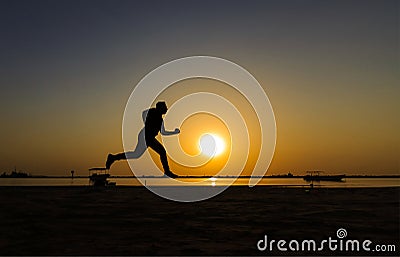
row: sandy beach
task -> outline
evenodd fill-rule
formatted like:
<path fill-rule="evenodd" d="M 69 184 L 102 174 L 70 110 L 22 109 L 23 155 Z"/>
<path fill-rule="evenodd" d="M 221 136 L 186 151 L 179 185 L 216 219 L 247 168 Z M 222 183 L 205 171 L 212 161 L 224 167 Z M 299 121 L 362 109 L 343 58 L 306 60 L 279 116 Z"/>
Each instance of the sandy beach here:
<path fill-rule="evenodd" d="M 246 187 L 231 187 L 221 194 L 209 200 L 195 203 L 177 203 L 160 198 L 143 187 L 119 187 L 96 190 L 90 187 L 0 187 L 1 210 L 0 215 L 0 255 L 284 255 L 309 255 L 332 254 L 338 255 L 371 254 L 399 255 L 399 204 L 400 188 L 322 188 L 309 192 L 302 188 Z M 321 240 L 336 236 L 336 231 L 340 228 L 346 229 L 348 239 L 369 240 L 376 244 L 397 244 L 396 252 L 379 253 L 373 252 L 299 252 L 259 251 L 256 245 L 265 235 L 274 239 L 297 240 L 308 239 Z"/>

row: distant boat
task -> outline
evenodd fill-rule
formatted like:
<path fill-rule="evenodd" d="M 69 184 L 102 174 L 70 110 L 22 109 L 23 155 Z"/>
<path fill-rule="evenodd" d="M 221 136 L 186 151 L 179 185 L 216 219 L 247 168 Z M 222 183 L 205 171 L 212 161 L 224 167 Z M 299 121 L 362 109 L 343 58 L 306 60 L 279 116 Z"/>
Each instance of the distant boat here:
<path fill-rule="evenodd" d="M 343 182 L 344 177 L 345 179 L 345 174 L 339 175 L 321 175 L 319 174 L 323 172 L 321 171 L 310 171 L 306 173 L 310 173 L 310 174 L 303 177 L 304 180 L 308 182 L 319 181 L 328 181 L 339 182 Z"/>
<path fill-rule="evenodd" d="M 90 174 L 92 171 L 93 173 L 89 175 L 89 178 L 90 184 L 96 187 L 115 186 L 116 184 L 116 182 L 112 182 L 108 181 L 108 179 L 110 176 L 111 175 L 106 172 L 109 171 L 105 168 L 90 168 L 89 170 Z"/>

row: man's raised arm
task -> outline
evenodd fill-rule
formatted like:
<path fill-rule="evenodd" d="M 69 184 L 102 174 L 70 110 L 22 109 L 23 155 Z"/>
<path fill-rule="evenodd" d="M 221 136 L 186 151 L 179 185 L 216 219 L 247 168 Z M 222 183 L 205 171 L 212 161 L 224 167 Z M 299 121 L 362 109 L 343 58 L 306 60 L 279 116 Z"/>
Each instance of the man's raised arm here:
<path fill-rule="evenodd" d="M 180 129 L 179 128 L 175 128 L 175 130 L 173 131 L 166 131 L 164 125 L 164 121 L 161 126 L 161 131 L 160 131 L 162 135 L 166 136 L 171 135 L 175 135 L 180 133 Z"/>

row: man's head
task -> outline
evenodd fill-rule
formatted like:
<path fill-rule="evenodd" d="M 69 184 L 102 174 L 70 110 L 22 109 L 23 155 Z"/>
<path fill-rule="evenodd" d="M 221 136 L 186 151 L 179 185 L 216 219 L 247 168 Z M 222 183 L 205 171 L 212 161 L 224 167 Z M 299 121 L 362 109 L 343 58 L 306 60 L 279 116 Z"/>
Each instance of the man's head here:
<path fill-rule="evenodd" d="M 164 114 L 166 113 L 168 109 L 166 103 L 163 101 L 158 102 L 156 104 L 156 108 L 160 113 Z"/>

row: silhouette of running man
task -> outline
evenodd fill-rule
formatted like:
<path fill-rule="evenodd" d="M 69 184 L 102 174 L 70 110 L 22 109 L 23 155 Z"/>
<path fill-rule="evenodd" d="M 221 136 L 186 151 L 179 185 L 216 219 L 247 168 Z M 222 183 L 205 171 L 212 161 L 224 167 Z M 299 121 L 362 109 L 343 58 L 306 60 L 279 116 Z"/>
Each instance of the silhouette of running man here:
<path fill-rule="evenodd" d="M 145 125 L 144 130 L 142 129 L 138 136 L 138 144 L 134 152 L 119 153 L 114 155 L 110 153 L 107 158 L 106 164 L 106 168 L 109 169 L 114 162 L 119 160 L 132 159 L 136 159 L 140 157 L 144 152 L 147 147 L 151 148 L 160 155 L 160 159 L 162 164 L 165 175 L 174 178 L 178 176 L 170 171 L 168 163 L 166 151 L 163 146 L 156 138 L 156 137 L 160 131 L 163 136 L 171 135 L 175 135 L 180 133 L 180 131 L 177 127 L 174 131 L 166 131 L 164 127 L 163 119 L 162 115 L 166 114 L 168 109 L 165 102 L 157 102 L 156 108 L 151 108 L 143 112 L 145 120 Z M 143 136 L 146 145 L 143 148 Z"/>

